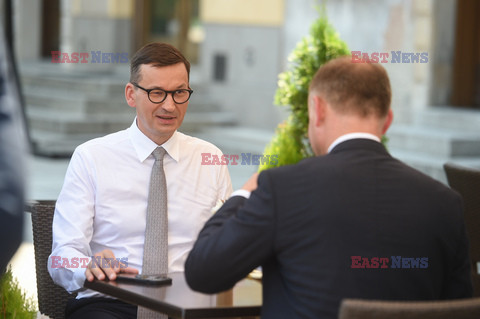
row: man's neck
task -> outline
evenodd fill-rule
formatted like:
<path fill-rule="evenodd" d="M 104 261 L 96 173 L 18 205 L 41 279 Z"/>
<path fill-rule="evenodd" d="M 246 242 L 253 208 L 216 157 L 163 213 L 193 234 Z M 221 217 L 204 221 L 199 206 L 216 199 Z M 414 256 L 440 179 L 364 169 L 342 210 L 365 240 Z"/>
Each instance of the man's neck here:
<path fill-rule="evenodd" d="M 334 118 L 330 118 L 330 121 L 325 128 L 326 136 L 324 146 L 324 153 L 328 153 L 333 148 L 332 144 L 340 138 L 346 137 L 365 136 L 380 141 L 382 134 L 382 126 L 377 117 L 360 118 L 356 116 L 341 115 Z"/>
<path fill-rule="evenodd" d="M 333 141 L 330 145 L 327 150 L 327 153 L 330 153 L 332 149 L 338 145 L 339 144 L 348 140 L 355 139 L 369 139 L 374 141 L 381 142 L 381 139 L 377 136 L 373 134 L 369 133 L 361 132 L 354 132 L 352 133 L 348 133 L 340 136 Z"/>

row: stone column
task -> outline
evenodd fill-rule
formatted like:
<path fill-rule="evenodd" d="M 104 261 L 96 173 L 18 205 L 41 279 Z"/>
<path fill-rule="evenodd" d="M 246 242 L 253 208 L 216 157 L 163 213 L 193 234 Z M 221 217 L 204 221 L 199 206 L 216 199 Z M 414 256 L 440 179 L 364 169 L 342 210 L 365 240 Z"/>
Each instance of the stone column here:
<path fill-rule="evenodd" d="M 433 28 L 432 33 L 432 53 L 430 73 L 430 95 L 431 105 L 435 106 L 442 105 L 449 105 L 452 92 L 452 80 L 454 59 L 455 47 L 456 11 L 456 7 L 457 1 L 435 1 L 433 10 L 432 21 Z"/>
<path fill-rule="evenodd" d="M 412 101 L 413 110 L 419 111 L 424 110 L 431 103 L 429 95 L 429 88 L 431 84 L 430 76 L 433 63 L 432 31 L 433 7 L 433 1 L 430 0 L 413 1 L 412 13 L 415 31 L 413 41 L 414 52 L 428 52 L 428 61 L 425 63 L 418 63 L 413 65 L 413 79 L 414 83 Z"/>
<path fill-rule="evenodd" d="M 42 1 L 20 0 L 15 0 L 13 3 L 14 25 L 14 49 L 17 61 L 24 60 L 37 60 L 40 58 L 41 46 L 41 39 L 42 19 L 41 15 L 42 9 Z"/>

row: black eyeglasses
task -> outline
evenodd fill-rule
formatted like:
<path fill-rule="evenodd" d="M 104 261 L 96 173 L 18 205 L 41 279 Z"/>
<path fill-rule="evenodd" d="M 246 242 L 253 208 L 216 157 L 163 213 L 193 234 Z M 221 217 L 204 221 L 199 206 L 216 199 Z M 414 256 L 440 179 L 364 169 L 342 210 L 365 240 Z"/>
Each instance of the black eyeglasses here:
<path fill-rule="evenodd" d="M 151 102 L 157 104 L 162 103 L 166 98 L 169 93 L 171 94 L 173 99 L 175 103 L 180 104 L 186 103 L 190 98 L 190 97 L 194 90 L 188 89 L 180 89 L 172 91 L 168 91 L 161 89 L 157 88 L 153 89 L 146 89 L 142 87 L 135 83 L 131 82 L 134 86 L 147 92 L 148 97 Z"/>

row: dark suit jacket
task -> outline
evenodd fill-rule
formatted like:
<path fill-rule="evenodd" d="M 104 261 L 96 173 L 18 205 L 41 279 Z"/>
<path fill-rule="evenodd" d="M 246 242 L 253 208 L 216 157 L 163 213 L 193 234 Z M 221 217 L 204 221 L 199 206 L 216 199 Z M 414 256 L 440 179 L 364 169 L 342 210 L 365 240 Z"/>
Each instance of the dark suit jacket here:
<path fill-rule="evenodd" d="M 462 214 L 462 205 L 460 196 L 442 184 L 392 158 L 381 144 L 367 139 L 355 139 L 338 144 L 329 155 L 307 159 L 295 165 L 268 170 L 260 174 L 257 188 L 248 200 L 238 196 L 232 198 L 207 222 L 185 264 L 185 273 L 188 284 L 195 290 L 212 293 L 228 289 L 260 264 L 263 270 L 263 297 L 262 318 L 337 318 L 339 303 L 344 298 L 360 298 L 394 300 L 427 300 L 472 297 L 472 290 L 468 244 Z"/>

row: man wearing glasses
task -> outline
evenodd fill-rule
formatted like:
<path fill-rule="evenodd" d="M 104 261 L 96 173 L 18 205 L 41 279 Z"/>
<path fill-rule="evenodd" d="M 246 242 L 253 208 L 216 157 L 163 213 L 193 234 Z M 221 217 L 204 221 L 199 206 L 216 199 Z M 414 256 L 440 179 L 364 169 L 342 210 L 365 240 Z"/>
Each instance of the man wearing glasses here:
<path fill-rule="evenodd" d="M 201 165 L 201 153 L 223 154 L 211 143 L 177 132 L 183 120 L 193 91 L 189 85 L 190 64 L 180 52 L 172 46 L 161 43 L 152 43 L 141 48 L 132 58 L 130 82 L 125 86 L 125 96 L 128 105 L 136 109 L 136 117 L 129 129 L 89 141 L 77 147 L 72 157 L 56 207 L 53 225 L 53 245 L 48 267 L 53 280 L 70 292 L 79 291 L 77 299 L 67 305 L 67 318 L 137 318 L 137 307 L 115 300 L 107 299 L 89 290 L 80 291 L 85 280 L 115 278 L 119 272 L 134 273 L 146 273 L 146 260 L 150 210 L 152 197 L 153 169 L 157 157 L 154 153 L 160 149 L 163 154 L 163 182 L 166 186 L 166 204 L 168 231 L 164 238 L 168 245 L 168 272 L 181 272 L 186 258 L 202 226 L 211 215 L 211 211 L 218 201 L 227 198 L 231 192 L 231 183 L 227 166 L 211 165 Z M 90 262 L 86 265 L 81 263 L 86 257 Z M 154 237 L 162 231 L 153 231 Z"/>

